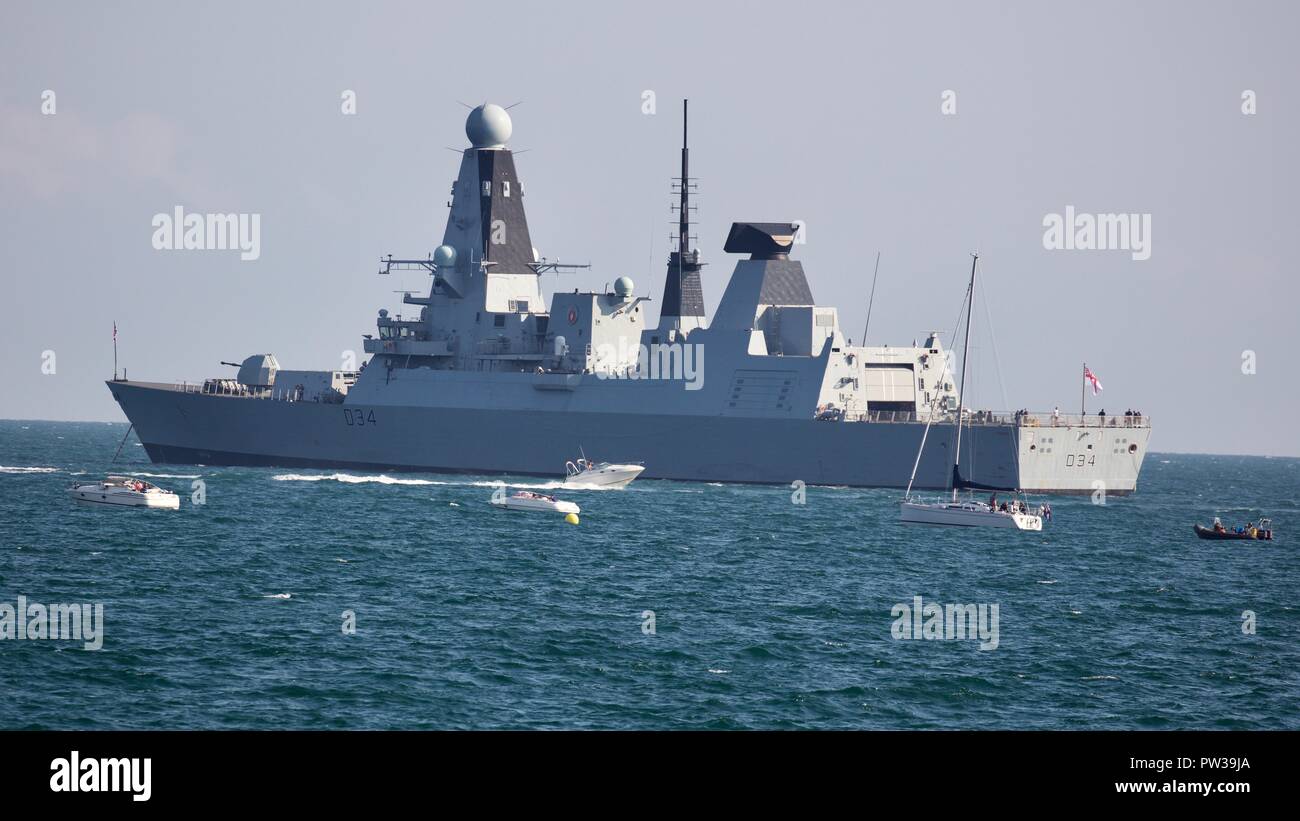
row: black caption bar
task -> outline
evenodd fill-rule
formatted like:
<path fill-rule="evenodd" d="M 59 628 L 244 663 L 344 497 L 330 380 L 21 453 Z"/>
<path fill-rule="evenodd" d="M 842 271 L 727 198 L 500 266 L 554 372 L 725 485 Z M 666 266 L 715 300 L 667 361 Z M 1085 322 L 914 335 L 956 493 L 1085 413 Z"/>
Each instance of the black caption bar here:
<path fill-rule="evenodd" d="M 662 800 L 689 789 L 755 801 L 762 794 L 827 799 L 835 790 L 850 789 L 863 798 L 899 797 L 941 802 L 976 796 L 1012 805 L 1042 808 L 1042 801 L 1117 805 L 1198 799 L 1204 807 L 1236 808 L 1256 797 L 1277 801 L 1290 795 L 1288 766 L 1300 737 L 1296 732 L 829 732 L 534 733 L 514 732 L 236 732 L 0 732 L 0 780 L 6 796 L 53 808 L 146 810 L 163 807 L 302 808 L 389 799 L 428 800 L 430 796 L 476 795 L 491 802 L 523 800 L 527 796 L 588 800 L 594 785 L 620 785 Z"/>

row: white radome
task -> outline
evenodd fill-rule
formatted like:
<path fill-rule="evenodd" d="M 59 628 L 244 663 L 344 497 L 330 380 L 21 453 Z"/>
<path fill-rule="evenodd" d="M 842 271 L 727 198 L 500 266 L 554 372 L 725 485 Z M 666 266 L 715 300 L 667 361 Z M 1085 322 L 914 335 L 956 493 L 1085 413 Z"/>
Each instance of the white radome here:
<path fill-rule="evenodd" d="M 447 245 L 441 245 L 434 250 L 433 261 L 437 268 L 454 268 L 456 262 L 457 254 L 454 247 Z"/>
<path fill-rule="evenodd" d="M 473 148 L 502 148 L 509 139 L 512 133 L 511 119 L 505 109 L 495 104 L 485 103 L 471 110 L 467 120 L 465 130 Z"/>
<path fill-rule="evenodd" d="M 630 277 L 624 276 L 620 276 L 615 280 L 614 287 L 616 293 L 620 296 L 626 297 L 631 295 L 634 290 L 634 282 Z"/>

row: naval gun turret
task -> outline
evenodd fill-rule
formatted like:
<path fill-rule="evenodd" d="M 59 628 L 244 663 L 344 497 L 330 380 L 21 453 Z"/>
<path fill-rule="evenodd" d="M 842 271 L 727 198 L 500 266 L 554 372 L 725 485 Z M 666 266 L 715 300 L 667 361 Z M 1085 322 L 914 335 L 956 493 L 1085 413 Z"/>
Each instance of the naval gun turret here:
<path fill-rule="evenodd" d="M 274 384 L 276 375 L 280 368 L 277 359 L 271 354 L 261 354 L 247 357 L 240 365 L 236 379 L 238 383 L 250 388 L 269 388 Z"/>

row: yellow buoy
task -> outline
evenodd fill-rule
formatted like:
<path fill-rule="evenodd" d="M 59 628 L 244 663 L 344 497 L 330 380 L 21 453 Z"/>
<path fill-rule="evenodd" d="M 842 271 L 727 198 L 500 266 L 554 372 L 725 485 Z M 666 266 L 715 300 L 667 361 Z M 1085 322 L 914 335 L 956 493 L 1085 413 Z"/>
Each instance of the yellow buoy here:
<path fill-rule="evenodd" d="M 578 525 L 580 520 L 577 514 L 573 513 L 568 513 L 565 517 L 566 522 L 572 525 Z"/>

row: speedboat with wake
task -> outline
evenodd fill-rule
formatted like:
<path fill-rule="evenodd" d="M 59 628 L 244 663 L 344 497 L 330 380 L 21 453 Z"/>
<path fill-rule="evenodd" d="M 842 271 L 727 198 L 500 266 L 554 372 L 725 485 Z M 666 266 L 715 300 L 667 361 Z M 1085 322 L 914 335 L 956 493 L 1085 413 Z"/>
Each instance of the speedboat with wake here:
<path fill-rule="evenodd" d="M 575 503 L 557 499 L 553 496 L 527 491 L 520 491 L 512 495 L 506 495 L 503 490 L 497 490 L 490 501 L 494 507 L 511 510 L 554 512 L 566 514 L 580 514 L 580 507 Z"/>
<path fill-rule="evenodd" d="M 1022 498 L 996 505 L 996 494 L 986 503 L 969 498 L 964 501 L 958 499 L 960 489 L 974 489 L 976 484 L 963 480 L 960 471 L 960 453 L 964 411 L 965 381 L 969 351 L 970 326 L 974 298 L 978 255 L 973 255 L 969 289 L 966 301 L 967 312 L 960 388 L 956 417 L 956 443 L 953 449 L 952 486 L 951 500 L 925 501 L 912 497 L 911 490 L 932 422 L 936 414 L 938 398 L 932 403 L 905 496 L 901 503 L 900 518 L 903 523 L 924 524 L 946 526 L 1011 528 L 1024 531 L 1042 531 L 1044 508 L 1032 513 L 1027 502 Z M 947 373 L 946 361 L 941 372 Z M 1013 488 L 984 488 L 995 490 Z"/>
<path fill-rule="evenodd" d="M 566 463 L 566 477 L 563 484 L 569 488 L 624 488 L 645 470 L 644 466 L 638 463 L 617 464 L 605 462 L 592 462 L 584 456 Z"/>
<path fill-rule="evenodd" d="M 80 503 L 126 507 L 142 507 L 164 509 L 178 509 L 180 504 L 178 495 L 172 491 L 161 488 L 138 478 L 119 476 L 109 476 L 104 481 L 89 483 L 78 483 L 71 486 L 68 491 L 71 497 Z"/>

